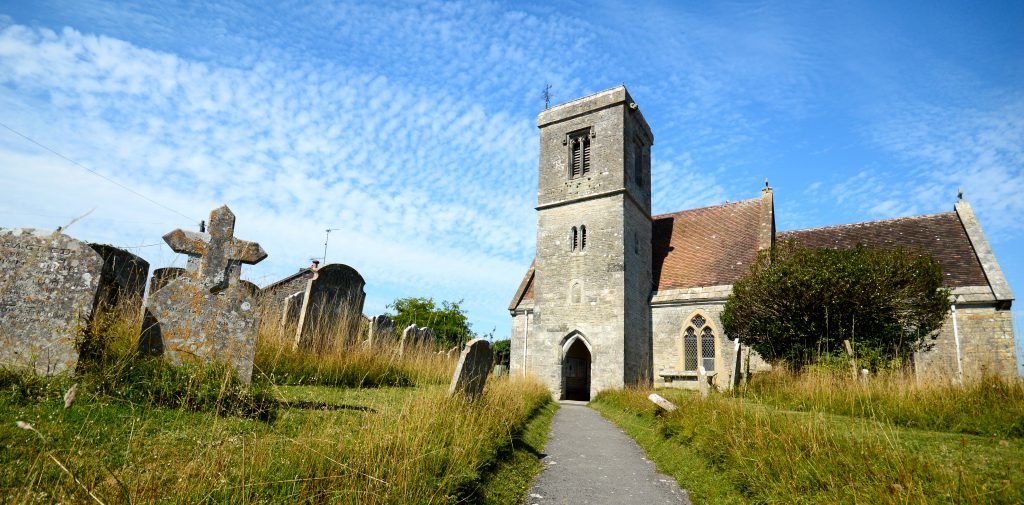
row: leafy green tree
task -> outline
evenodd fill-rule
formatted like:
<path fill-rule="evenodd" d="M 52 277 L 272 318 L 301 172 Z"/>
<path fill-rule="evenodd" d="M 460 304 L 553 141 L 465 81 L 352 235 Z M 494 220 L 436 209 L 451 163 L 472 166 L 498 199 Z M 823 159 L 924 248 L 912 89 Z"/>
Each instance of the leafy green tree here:
<path fill-rule="evenodd" d="M 938 330 L 948 312 L 950 291 L 942 287 L 943 276 L 940 265 L 931 256 L 901 249 L 877 250 L 859 245 L 852 249 L 808 248 L 788 242 L 778 244 L 772 256 L 762 254 L 745 277 L 736 282 L 721 318 L 726 333 L 745 342 L 770 362 L 782 360 L 797 369 L 820 358 L 844 352 L 842 340 L 851 340 L 862 365 L 874 369 L 906 359 L 913 352 L 928 345 L 928 337 Z"/>
<path fill-rule="evenodd" d="M 511 348 L 511 343 L 510 339 L 496 340 L 492 345 L 492 349 L 495 355 L 495 364 L 503 364 L 508 366 L 510 362 Z"/>
<path fill-rule="evenodd" d="M 395 323 L 396 328 L 399 332 L 411 324 L 415 324 L 421 327 L 430 327 L 434 331 L 438 344 L 444 347 L 463 344 L 474 337 L 471 326 L 465 313 L 461 306 L 462 301 L 454 302 L 442 301 L 440 308 L 431 298 L 418 298 L 410 297 L 397 299 L 387 307 L 395 312 L 390 314 Z"/>

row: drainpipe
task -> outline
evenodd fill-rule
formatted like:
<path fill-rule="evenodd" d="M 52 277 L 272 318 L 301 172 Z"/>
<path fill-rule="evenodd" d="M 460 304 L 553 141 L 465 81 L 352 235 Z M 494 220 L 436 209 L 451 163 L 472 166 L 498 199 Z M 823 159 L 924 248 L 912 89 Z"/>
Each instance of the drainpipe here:
<path fill-rule="evenodd" d="M 951 313 L 956 352 L 956 357 L 958 369 L 958 381 L 961 386 L 963 385 L 963 373 L 960 341 L 958 328 L 957 311 L 955 303 L 951 305 Z"/>

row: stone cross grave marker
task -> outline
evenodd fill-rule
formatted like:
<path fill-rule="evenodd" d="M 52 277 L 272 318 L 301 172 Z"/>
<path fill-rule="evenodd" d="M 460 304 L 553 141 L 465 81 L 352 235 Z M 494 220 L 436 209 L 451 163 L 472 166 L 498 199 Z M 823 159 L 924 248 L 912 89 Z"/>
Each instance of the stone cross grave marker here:
<path fill-rule="evenodd" d="M 37 373 L 47 376 L 74 369 L 79 359 L 75 341 L 86 336 L 84 331 L 104 307 L 142 300 L 149 264 L 139 257 L 115 247 L 83 242 L 61 233 L 27 228 L 0 228 L 0 365 L 34 368 Z"/>
<path fill-rule="evenodd" d="M 393 339 L 395 323 L 387 314 L 381 314 L 371 318 L 368 330 L 367 344 L 371 347 L 379 345 L 385 341 Z"/>
<path fill-rule="evenodd" d="M 698 384 L 698 388 L 699 394 L 701 399 L 705 399 L 709 396 L 710 390 L 709 378 L 708 373 L 704 367 L 700 365 L 699 369 Z"/>
<path fill-rule="evenodd" d="M 255 339 L 258 322 L 255 310 L 255 298 L 251 291 L 239 281 L 240 263 L 254 264 L 266 258 L 267 254 L 258 243 L 239 240 L 233 236 L 235 216 L 226 205 L 211 212 L 209 223 L 209 234 L 186 231 L 179 229 L 164 235 L 164 241 L 176 252 L 198 258 L 198 266 L 185 275 L 175 279 L 152 295 L 147 302 L 147 308 L 158 326 L 162 351 L 174 362 L 190 359 L 197 359 L 204 362 L 222 361 L 234 367 L 242 381 L 250 383 L 255 349 Z"/>
<path fill-rule="evenodd" d="M 481 339 L 473 339 L 466 344 L 461 354 L 449 388 L 449 396 L 461 394 L 473 401 L 482 394 L 493 360 L 493 354 L 488 341 Z"/>
<path fill-rule="evenodd" d="M 678 407 L 670 401 L 659 395 L 655 393 L 651 393 L 647 398 L 660 408 L 666 411 L 671 412 L 677 410 Z"/>

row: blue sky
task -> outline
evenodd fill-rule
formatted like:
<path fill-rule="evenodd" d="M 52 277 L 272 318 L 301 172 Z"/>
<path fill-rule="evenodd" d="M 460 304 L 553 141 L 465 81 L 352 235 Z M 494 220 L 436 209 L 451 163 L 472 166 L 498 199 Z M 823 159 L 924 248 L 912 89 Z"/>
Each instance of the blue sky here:
<path fill-rule="evenodd" d="M 223 202 L 238 214 L 237 236 L 260 242 L 271 256 L 242 275 L 262 284 L 294 271 L 323 253 L 324 229 L 333 227 L 327 260 L 355 266 L 367 278 L 367 314 L 379 313 L 396 296 L 423 296 L 464 301 L 476 331 L 508 335 L 510 320 L 505 308 L 534 253 L 537 146 L 535 120 L 547 82 L 557 103 L 623 83 L 629 88 L 653 130 L 653 206 L 656 214 L 757 196 L 766 176 L 776 190 L 777 224 L 783 230 L 951 210 L 959 186 L 974 207 L 1015 292 L 1024 293 L 1024 35 L 1024 3 L 880 3 L 830 6 L 813 3 L 657 3 L 547 2 L 536 4 L 318 1 L 263 3 L 205 2 L 194 4 L 36 1 L 0 3 L 0 122 L 180 213 L 152 204 L 0 128 L 1 225 L 51 228 L 95 208 L 68 232 L 77 238 L 134 247 L 156 267 L 184 262 L 160 243 L 163 232 L 192 226 Z"/>

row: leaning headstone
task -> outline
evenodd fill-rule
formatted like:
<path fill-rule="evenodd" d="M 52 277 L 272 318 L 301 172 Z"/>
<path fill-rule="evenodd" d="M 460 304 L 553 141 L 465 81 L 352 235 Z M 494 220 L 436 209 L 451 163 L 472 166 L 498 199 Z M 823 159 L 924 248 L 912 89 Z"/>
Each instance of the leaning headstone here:
<path fill-rule="evenodd" d="M 268 255 L 257 243 L 238 240 L 233 236 L 235 216 L 226 205 L 211 212 L 209 223 L 209 233 L 176 230 L 165 235 L 163 240 L 176 252 L 196 257 L 196 268 L 190 268 L 188 275 L 177 278 L 153 294 L 147 302 L 147 308 L 158 326 L 161 352 L 175 362 L 197 359 L 203 362 L 222 361 L 234 367 L 242 381 L 250 383 L 255 349 L 255 341 L 258 319 L 255 310 L 255 299 L 250 289 L 243 285 L 239 278 L 241 264 L 256 264 Z"/>
<path fill-rule="evenodd" d="M 503 365 L 495 365 L 493 373 L 495 377 L 502 377 L 508 375 L 508 366 L 501 364 Z"/>
<path fill-rule="evenodd" d="M 677 406 L 668 400 L 661 396 L 655 393 L 651 393 L 647 398 L 660 408 L 666 411 L 671 412 L 677 410 Z"/>
<path fill-rule="evenodd" d="M 417 329 L 416 345 L 422 348 L 433 348 L 435 341 L 435 333 L 431 328 L 427 327 Z"/>
<path fill-rule="evenodd" d="M 451 382 L 449 390 L 449 396 L 461 394 L 472 400 L 477 398 L 482 394 L 493 360 L 493 354 L 488 341 L 481 339 L 473 339 L 467 343 L 462 352 Z"/>
<path fill-rule="evenodd" d="M 137 256 L 112 246 L 85 243 L 61 233 L 25 228 L 0 228 L 0 365 L 32 368 L 41 375 L 51 375 L 75 368 L 80 355 L 75 340 L 82 342 L 87 327 L 98 320 L 105 307 L 113 307 L 121 302 L 142 301 L 149 264 Z"/>
<path fill-rule="evenodd" d="M 448 359 L 455 358 L 457 355 L 459 347 L 457 346 L 453 346 L 447 353 Z"/>
<path fill-rule="evenodd" d="M 851 371 L 852 377 L 857 380 L 858 377 L 858 369 L 857 362 L 855 358 L 852 346 L 849 340 L 844 339 L 843 343 L 845 351 L 849 359 L 849 364 Z"/>
<path fill-rule="evenodd" d="M 381 314 L 370 319 L 367 341 L 369 346 L 379 345 L 384 341 L 393 339 L 395 323 L 387 314 Z"/>
<path fill-rule="evenodd" d="M 295 347 L 299 349 L 314 350 L 318 351 L 333 348 L 340 338 L 346 345 L 355 343 L 359 338 L 359 328 L 365 297 L 363 277 L 354 269 L 344 264 L 331 264 L 317 268 L 307 283 L 295 335 Z"/>

